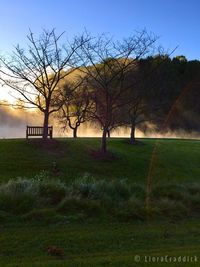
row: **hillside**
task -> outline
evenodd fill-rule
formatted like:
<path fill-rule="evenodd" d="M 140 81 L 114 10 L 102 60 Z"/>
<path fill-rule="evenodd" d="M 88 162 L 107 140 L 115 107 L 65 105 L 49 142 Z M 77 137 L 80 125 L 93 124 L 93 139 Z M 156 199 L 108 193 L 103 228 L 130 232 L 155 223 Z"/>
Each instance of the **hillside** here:
<path fill-rule="evenodd" d="M 83 266 L 110 266 L 114 267 L 129 266 L 151 266 L 162 267 L 166 266 L 166 262 L 151 262 L 151 257 L 180 257 L 188 257 L 189 261 L 184 263 L 184 258 L 181 259 L 186 267 L 196 266 L 195 257 L 199 258 L 199 220 L 200 186 L 198 181 L 200 176 L 200 144 L 198 140 L 143 139 L 135 146 L 129 144 L 126 139 L 110 138 L 108 147 L 111 155 L 106 159 L 97 158 L 94 152 L 99 146 L 100 139 L 94 138 L 75 139 L 56 139 L 44 146 L 40 140 L 9 139 L 0 141 L 0 178 L 1 182 L 0 207 L 0 266 L 18 266 L 31 267 L 68 266 L 74 267 Z M 148 214 L 153 214 L 150 219 L 144 212 L 144 200 L 139 189 L 145 188 L 144 184 L 150 168 L 152 172 L 153 183 L 160 183 L 154 193 L 154 205 Z M 44 170 L 54 179 L 40 180 L 40 178 L 28 180 Z M 48 248 L 52 246 L 64 250 L 64 256 L 48 254 Z M 87 173 L 94 177 L 94 183 L 84 183 L 84 179 L 75 182 L 73 181 Z M 90 198 L 89 192 L 97 193 L 98 199 Z M 164 182 L 171 181 L 175 182 L 175 187 L 170 187 Z M 13 178 L 20 177 L 25 178 L 3 183 Z M 173 262 L 169 266 L 183 266 Z M 128 179 L 125 183 L 120 179 Z M 146 255 L 150 261 L 146 263 Z M 64 183 L 54 178 L 60 178 Z M 65 189 L 63 193 L 63 183 Z"/>
<path fill-rule="evenodd" d="M 98 149 L 100 139 L 96 138 L 83 138 L 75 140 L 70 139 L 58 139 L 48 146 L 42 146 L 39 140 L 32 140 L 28 141 L 21 139 L 0 140 L 0 180 L 3 181 L 20 176 L 30 178 L 44 170 L 54 174 L 55 164 L 57 172 L 56 175 L 66 182 L 88 173 L 97 178 L 109 179 L 127 179 L 132 182 L 144 182 L 147 176 L 150 166 L 152 169 L 152 176 L 155 182 L 166 180 L 185 181 L 194 181 L 200 178 L 200 145 L 199 141 L 189 140 L 163 139 L 141 139 L 141 144 L 134 146 L 129 145 L 126 139 L 111 138 L 108 142 L 108 148 L 114 154 L 114 159 L 110 159 L 104 160 L 94 157 L 92 151 Z M 153 149 L 155 155 L 152 157 Z"/>

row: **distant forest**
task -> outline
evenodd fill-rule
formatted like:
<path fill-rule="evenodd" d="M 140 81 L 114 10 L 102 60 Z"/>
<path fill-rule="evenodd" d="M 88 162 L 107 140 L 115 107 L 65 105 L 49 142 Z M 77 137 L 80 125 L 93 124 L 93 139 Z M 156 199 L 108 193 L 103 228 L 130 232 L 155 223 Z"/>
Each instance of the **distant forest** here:
<path fill-rule="evenodd" d="M 167 56 L 159 56 L 151 57 L 139 61 L 139 65 L 144 76 L 148 77 L 148 73 L 150 73 L 149 78 L 144 79 L 146 95 L 148 90 L 154 90 L 147 98 L 148 105 L 152 106 L 151 112 L 147 113 L 147 120 L 151 121 L 154 123 L 158 130 L 162 131 L 169 130 L 177 130 L 182 129 L 188 131 L 200 131 L 200 61 L 194 60 L 188 61 L 185 56 L 178 56 L 171 58 Z M 147 125 L 148 129 L 148 123 L 142 126 Z"/>

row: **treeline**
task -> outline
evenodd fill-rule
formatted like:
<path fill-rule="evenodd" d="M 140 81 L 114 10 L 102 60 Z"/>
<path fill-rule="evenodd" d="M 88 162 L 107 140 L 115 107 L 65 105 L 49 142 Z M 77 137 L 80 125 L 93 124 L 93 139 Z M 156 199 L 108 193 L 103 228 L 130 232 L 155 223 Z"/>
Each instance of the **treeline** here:
<path fill-rule="evenodd" d="M 75 37 L 63 45 L 59 43 L 62 35 L 58 36 L 53 31 L 45 31 L 37 39 L 31 31 L 28 36 L 29 46 L 27 51 L 17 46 L 11 57 L 0 56 L 1 68 L 1 81 L 21 95 L 18 100 L 17 105 L 22 108 L 34 107 L 40 110 L 44 116 L 44 124 L 43 139 L 46 141 L 49 117 L 53 114 L 59 118 L 60 122 L 73 130 L 73 136 L 77 137 L 78 128 L 82 123 L 89 122 L 94 124 L 102 130 L 102 138 L 101 151 L 105 154 L 107 150 L 106 141 L 113 129 L 123 126 L 130 128 L 130 143 L 135 144 L 135 128 L 140 128 L 144 131 L 149 131 L 149 125 L 154 125 L 157 130 L 161 132 L 171 129 L 183 129 L 189 131 L 199 131 L 199 81 L 200 61 L 188 61 L 182 56 L 172 58 L 161 50 L 157 44 L 157 37 L 145 31 L 139 32 L 122 40 L 117 41 L 104 35 L 94 37 L 87 33 Z"/>
<path fill-rule="evenodd" d="M 160 90 L 161 94 L 161 99 L 158 100 L 160 106 L 157 114 L 154 123 L 159 131 L 163 132 L 167 130 L 184 130 L 188 132 L 194 131 L 199 132 L 200 128 L 199 120 L 200 112 L 200 104 L 199 106 L 200 98 L 200 61 L 197 60 L 187 61 L 186 57 L 182 56 L 177 56 L 173 58 L 167 56 L 161 56 L 148 58 L 144 60 L 144 61 L 147 66 L 151 66 L 160 64 L 160 67 L 156 71 L 152 73 L 152 78 L 156 84 L 157 90 Z"/>

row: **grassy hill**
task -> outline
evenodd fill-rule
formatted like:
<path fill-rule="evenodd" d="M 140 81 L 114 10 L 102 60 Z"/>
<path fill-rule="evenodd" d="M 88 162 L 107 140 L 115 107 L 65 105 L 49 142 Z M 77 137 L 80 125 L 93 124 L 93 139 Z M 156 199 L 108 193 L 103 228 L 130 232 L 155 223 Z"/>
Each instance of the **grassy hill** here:
<path fill-rule="evenodd" d="M 108 220 L 103 214 L 99 216 L 94 213 L 95 206 L 88 205 L 82 198 L 78 203 L 83 209 L 85 204 L 89 208 L 85 216 L 74 214 L 68 216 L 69 210 L 75 203 L 69 201 L 65 203 L 64 213 L 57 213 L 49 206 L 45 209 L 21 215 L 8 213 L 3 210 L 0 202 L 0 266 L 41 267 L 67 266 L 72 267 L 92 266 L 96 267 L 105 266 L 117 267 L 130 266 L 154 266 L 158 267 L 169 266 L 183 266 L 190 267 L 197 266 L 200 259 L 199 248 L 199 238 L 200 234 L 199 221 L 200 201 L 200 189 L 192 187 L 190 198 L 195 206 L 195 216 L 189 218 L 186 210 L 180 205 L 179 201 L 164 202 L 164 208 L 171 203 L 173 211 L 172 216 L 159 219 L 155 218 L 151 220 L 119 220 L 113 217 Z M 100 138 L 81 138 L 76 140 L 70 139 L 59 139 L 45 146 L 38 140 L 27 141 L 20 139 L 0 141 L 0 181 L 3 183 L 17 176 L 31 178 L 45 169 L 54 179 L 58 177 L 66 183 L 70 183 L 75 179 L 81 177 L 86 173 L 90 173 L 97 180 L 103 179 L 109 182 L 126 178 L 129 186 L 134 182 L 144 184 L 150 168 L 154 183 L 171 181 L 181 185 L 199 181 L 200 173 L 200 141 L 188 140 L 172 140 L 141 139 L 139 144 L 134 146 L 129 145 L 126 139 L 109 139 L 108 147 L 112 157 L 105 159 L 100 159 L 92 152 L 99 147 Z M 48 255 L 47 246 L 55 246 L 64 249 L 64 257 Z M 189 257 L 186 263 L 183 258 L 181 262 L 160 262 L 165 255 L 169 257 Z M 176 191 L 170 193 L 174 197 L 185 197 L 189 193 Z M 153 263 L 152 261 L 146 262 L 146 257 L 161 257 L 160 261 Z M 15 198 L 8 200 L 14 211 L 19 202 L 15 202 Z M 125 208 L 128 215 L 130 206 L 126 206 L 128 202 L 124 202 L 122 214 Z M 175 215 L 178 208 L 182 209 L 181 219 Z M 192 196 L 195 189 L 198 195 Z M 196 255 L 198 262 L 193 262 Z M 28 195 L 25 200 L 30 200 Z M 9 188 L 13 190 L 12 184 Z"/>
<path fill-rule="evenodd" d="M 200 141 L 168 139 L 163 140 L 149 139 L 141 139 L 142 144 L 132 146 L 127 143 L 127 139 L 111 138 L 108 142 L 108 148 L 114 155 L 115 159 L 100 160 L 93 156 L 92 151 L 98 149 L 100 141 L 98 138 L 81 138 L 76 140 L 70 139 L 59 139 L 49 146 L 42 146 L 40 142 L 35 140 L 28 141 L 21 139 L 0 140 L 0 181 L 5 181 L 11 178 L 22 176 L 31 177 L 43 170 L 53 172 L 55 162 L 58 170 L 57 175 L 66 182 L 81 176 L 85 173 L 89 173 L 96 178 L 111 179 L 123 178 L 133 182 L 145 182 L 150 167 L 152 167 L 152 176 L 155 182 L 166 180 L 186 182 L 198 180 L 200 176 Z"/>

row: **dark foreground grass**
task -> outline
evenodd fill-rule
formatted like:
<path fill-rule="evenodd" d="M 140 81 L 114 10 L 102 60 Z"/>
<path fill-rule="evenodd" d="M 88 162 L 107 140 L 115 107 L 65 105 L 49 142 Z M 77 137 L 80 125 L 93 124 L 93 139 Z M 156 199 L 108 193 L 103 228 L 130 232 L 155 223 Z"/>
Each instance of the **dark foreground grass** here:
<path fill-rule="evenodd" d="M 31 177 L 43 170 L 53 172 L 55 163 L 57 172 L 52 174 L 58 176 L 67 182 L 81 176 L 86 173 L 89 173 L 96 178 L 111 179 L 125 178 L 132 182 L 145 182 L 150 166 L 153 166 L 153 170 L 152 175 L 155 182 L 163 180 L 178 181 L 183 182 L 188 181 L 190 182 L 198 180 L 200 176 L 200 145 L 199 141 L 185 140 L 167 140 L 141 139 L 143 145 L 129 145 L 126 139 L 111 138 L 108 142 L 108 148 L 115 156 L 116 160 L 98 160 L 91 156 L 91 151 L 99 148 L 100 139 L 94 138 L 81 138 L 76 140 L 70 139 L 59 139 L 52 145 L 43 147 L 39 141 L 27 141 L 22 139 L 14 140 L 0 140 L 0 181 L 4 181 L 19 176 Z M 153 150 L 156 145 L 156 154 L 151 165 Z"/>
<path fill-rule="evenodd" d="M 190 220 L 177 223 L 162 222 L 158 223 L 139 223 L 129 224 L 113 222 L 114 223 L 100 223 L 96 221 L 88 223 L 61 225 L 38 226 L 30 225 L 1 227 L 0 246 L 0 266 L 11 266 L 15 267 L 36 266 L 40 267 L 67 266 L 72 267 L 87 266 L 131 266 L 177 266 L 199 266 L 200 262 L 200 247 L 199 240 L 200 234 L 199 221 L 188 221 Z M 184 258 L 181 263 L 153 263 L 149 258 L 145 259 L 145 256 L 157 256 L 164 257 L 168 255 L 170 257 L 191 256 L 190 261 L 196 256 L 199 262 L 184 262 Z M 46 251 L 46 247 L 53 245 L 64 249 L 65 253 L 63 258 L 56 257 L 48 255 Z"/>
<path fill-rule="evenodd" d="M 200 265 L 200 234 L 199 219 L 192 219 L 187 218 L 176 221 L 176 216 L 165 221 L 143 221 L 139 222 L 133 221 L 128 223 L 120 222 L 115 219 L 108 220 L 104 217 L 93 218 L 85 217 L 75 218 L 57 217 L 52 212 L 47 210 L 44 218 L 36 222 L 25 218 L 18 220 L 10 215 L 4 213 L 0 214 L 0 253 L 0 266 L 25 267 L 35 266 L 40 267 L 81 267 L 92 266 L 96 267 L 105 266 L 117 267 L 130 266 L 155 266 L 159 267 L 168 266 L 174 266 L 178 267 L 187 266 L 191 267 Z M 82 177 L 84 173 L 89 173 L 96 179 L 110 180 L 127 178 L 128 182 L 145 183 L 150 165 L 152 168 L 152 175 L 154 183 L 162 181 L 180 183 L 198 182 L 200 175 L 200 146 L 199 141 L 181 140 L 164 140 L 142 139 L 143 145 L 131 146 L 123 139 L 109 139 L 108 149 L 115 155 L 116 160 L 98 160 L 90 156 L 92 151 L 99 147 L 100 139 L 90 138 L 92 139 L 60 139 L 49 146 L 42 146 L 40 142 L 26 142 L 26 140 L 0 140 L 0 181 L 4 182 L 18 176 L 30 178 L 42 170 L 46 170 L 54 177 L 58 177 L 66 182 L 71 181 L 78 177 Z M 183 258 L 181 262 L 170 263 L 166 262 L 153 263 L 148 257 L 145 261 L 145 256 L 160 256 L 160 262 L 166 255 L 170 257 L 188 256 L 192 258 Z M 64 258 L 48 255 L 46 249 L 49 245 L 64 248 L 65 254 Z M 196 255 L 198 262 L 191 262 Z M 156 156 L 152 158 L 153 149 Z M 55 220 L 48 219 L 54 216 Z M 189 263 L 183 261 L 190 259 Z"/>

